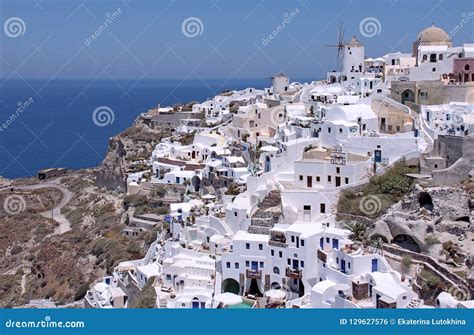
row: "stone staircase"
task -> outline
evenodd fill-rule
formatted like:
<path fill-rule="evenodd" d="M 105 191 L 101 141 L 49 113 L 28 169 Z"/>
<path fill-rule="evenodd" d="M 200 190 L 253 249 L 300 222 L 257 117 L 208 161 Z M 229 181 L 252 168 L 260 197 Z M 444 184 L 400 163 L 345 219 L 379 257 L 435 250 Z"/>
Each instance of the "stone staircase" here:
<path fill-rule="evenodd" d="M 254 234 L 263 234 L 268 235 L 270 234 L 270 230 L 278 221 L 282 213 L 281 195 L 280 191 L 276 190 L 272 190 L 264 199 L 257 210 L 254 214 L 251 219 L 251 223 L 249 227 L 248 232 Z"/>

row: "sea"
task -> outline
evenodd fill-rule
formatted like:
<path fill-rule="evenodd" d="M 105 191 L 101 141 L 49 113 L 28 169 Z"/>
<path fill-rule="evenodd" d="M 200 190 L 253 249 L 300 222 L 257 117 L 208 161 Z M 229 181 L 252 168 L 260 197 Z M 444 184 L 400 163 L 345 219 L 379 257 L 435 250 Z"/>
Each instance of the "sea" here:
<path fill-rule="evenodd" d="M 55 167 L 62 167 L 70 169 L 78 169 L 97 166 L 103 159 L 107 150 L 109 138 L 129 127 L 138 115 L 158 105 L 165 106 L 192 101 L 203 101 L 225 90 L 241 89 L 252 87 L 260 89 L 271 86 L 269 79 L 208 79 L 204 80 L 194 79 L 183 80 L 175 79 L 145 80 L 108 80 L 76 79 L 62 80 L 0 79 L 0 175 L 7 178 L 34 177 L 40 169 Z"/>

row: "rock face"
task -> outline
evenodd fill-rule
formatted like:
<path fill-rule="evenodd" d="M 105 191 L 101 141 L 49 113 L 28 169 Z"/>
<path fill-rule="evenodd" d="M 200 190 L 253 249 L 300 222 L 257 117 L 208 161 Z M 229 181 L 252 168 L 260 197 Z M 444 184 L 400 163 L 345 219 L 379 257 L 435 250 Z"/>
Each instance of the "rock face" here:
<path fill-rule="evenodd" d="M 446 187 L 437 187 L 425 188 L 417 186 L 414 191 L 389 209 L 385 215 L 375 222 L 373 231 L 369 235 L 373 238 L 380 237 L 387 242 L 397 244 L 407 249 L 417 252 L 426 251 L 436 245 L 438 249 L 442 240 L 464 241 L 472 233 L 469 231 L 473 224 L 470 216 L 469 193 L 460 188 Z M 441 238 L 440 242 L 435 239 Z"/>
<path fill-rule="evenodd" d="M 171 129 L 165 125 L 153 126 L 147 123 L 139 116 L 131 127 L 110 139 L 108 151 L 105 158 L 95 171 L 96 181 L 96 186 L 100 188 L 104 187 L 109 190 L 115 190 L 121 192 L 126 192 L 126 182 L 127 174 L 136 171 L 133 169 L 137 166 L 136 162 L 140 160 L 147 161 L 156 145 L 160 142 L 162 138 L 167 137 L 171 135 Z"/>

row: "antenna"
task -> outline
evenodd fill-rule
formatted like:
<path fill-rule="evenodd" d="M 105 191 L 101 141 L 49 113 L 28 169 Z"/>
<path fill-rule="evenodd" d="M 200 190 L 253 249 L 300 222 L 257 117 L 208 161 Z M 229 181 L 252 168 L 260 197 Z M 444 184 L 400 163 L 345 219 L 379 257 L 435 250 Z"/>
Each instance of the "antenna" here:
<path fill-rule="evenodd" d="M 344 47 L 344 31 L 343 24 L 344 23 L 340 22 L 339 27 L 338 37 L 338 41 L 336 45 L 326 45 L 326 47 L 333 47 L 337 48 L 336 67 L 338 72 L 339 71 L 340 73 L 340 66 L 341 62 L 342 54 L 341 52 Z"/>

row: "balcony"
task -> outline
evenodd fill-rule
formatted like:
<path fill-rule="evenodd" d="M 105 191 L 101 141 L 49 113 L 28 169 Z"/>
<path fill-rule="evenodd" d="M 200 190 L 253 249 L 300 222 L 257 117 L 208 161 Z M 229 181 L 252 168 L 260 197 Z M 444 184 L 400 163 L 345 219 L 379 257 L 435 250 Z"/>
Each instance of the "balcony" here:
<path fill-rule="evenodd" d="M 317 258 L 323 262 L 326 263 L 327 261 L 327 254 L 323 251 L 319 249 L 318 248 L 317 254 Z"/>
<path fill-rule="evenodd" d="M 288 277 L 294 279 L 301 279 L 302 277 L 302 270 L 300 269 L 294 269 L 286 268 L 286 277 Z"/>
<path fill-rule="evenodd" d="M 252 279 L 261 279 L 262 277 L 262 270 L 253 270 L 247 269 L 246 272 L 246 277 Z"/>
<path fill-rule="evenodd" d="M 283 235 L 272 235 L 269 241 L 269 245 L 273 246 L 278 247 L 286 248 L 287 246 L 286 241 L 286 237 Z"/>

